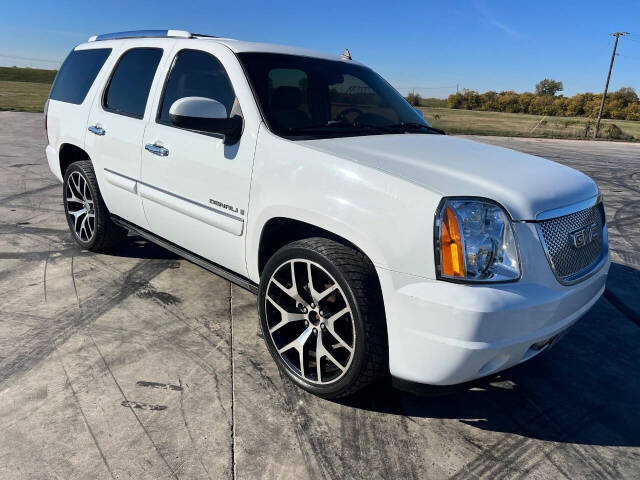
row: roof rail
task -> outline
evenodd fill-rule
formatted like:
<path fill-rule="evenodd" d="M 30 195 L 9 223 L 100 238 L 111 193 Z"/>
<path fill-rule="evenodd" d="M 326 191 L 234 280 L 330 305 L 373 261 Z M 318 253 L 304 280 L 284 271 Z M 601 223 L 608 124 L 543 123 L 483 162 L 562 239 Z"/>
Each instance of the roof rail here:
<path fill-rule="evenodd" d="M 139 30 L 135 31 L 116 32 L 98 35 L 94 35 L 87 40 L 90 42 L 116 39 L 139 38 L 162 37 L 187 38 L 193 38 L 194 36 L 190 32 L 181 30 Z"/>

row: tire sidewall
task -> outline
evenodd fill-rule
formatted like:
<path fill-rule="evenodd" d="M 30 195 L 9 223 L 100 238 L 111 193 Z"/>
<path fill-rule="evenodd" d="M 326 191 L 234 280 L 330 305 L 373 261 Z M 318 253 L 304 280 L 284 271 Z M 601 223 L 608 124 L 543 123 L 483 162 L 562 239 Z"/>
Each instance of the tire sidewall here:
<path fill-rule="evenodd" d="M 361 371 L 366 363 L 367 349 L 367 342 L 363 316 L 355 295 L 343 273 L 325 256 L 314 250 L 299 246 L 285 246 L 270 258 L 262 272 L 258 295 L 259 317 L 262 334 L 268 349 L 279 368 L 296 384 L 302 388 L 320 397 L 330 397 L 339 396 L 341 392 L 348 390 L 351 385 L 356 382 Z M 301 259 L 308 260 L 318 263 L 335 279 L 342 290 L 351 309 L 355 333 L 355 352 L 347 373 L 336 382 L 329 385 L 320 385 L 309 382 L 301 378 L 282 360 L 271 338 L 266 319 L 266 292 L 269 281 L 274 272 L 284 263 L 294 259 Z"/>
<path fill-rule="evenodd" d="M 70 231 L 74 240 L 82 247 L 86 249 L 91 249 L 96 243 L 98 236 L 99 221 L 101 223 L 101 210 L 98 203 L 101 199 L 98 192 L 88 177 L 84 167 L 77 162 L 70 165 L 65 172 L 63 186 L 63 202 L 65 214 Z M 94 207 L 93 209 L 95 218 L 94 221 L 94 232 L 92 238 L 87 242 L 84 241 L 76 234 L 74 225 L 71 219 L 71 216 L 68 211 L 67 198 L 67 186 L 68 179 L 74 171 L 81 174 L 87 184 L 92 196 Z"/>

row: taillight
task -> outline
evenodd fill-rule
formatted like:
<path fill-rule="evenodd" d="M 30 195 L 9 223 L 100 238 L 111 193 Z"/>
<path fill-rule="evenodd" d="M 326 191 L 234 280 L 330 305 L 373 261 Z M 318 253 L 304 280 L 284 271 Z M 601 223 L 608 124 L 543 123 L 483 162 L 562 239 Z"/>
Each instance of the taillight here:
<path fill-rule="evenodd" d="M 48 117 L 48 112 L 49 100 L 47 99 L 44 106 L 44 123 L 45 131 L 47 142 L 48 145 L 49 143 L 48 130 L 48 121 L 47 123 Z"/>

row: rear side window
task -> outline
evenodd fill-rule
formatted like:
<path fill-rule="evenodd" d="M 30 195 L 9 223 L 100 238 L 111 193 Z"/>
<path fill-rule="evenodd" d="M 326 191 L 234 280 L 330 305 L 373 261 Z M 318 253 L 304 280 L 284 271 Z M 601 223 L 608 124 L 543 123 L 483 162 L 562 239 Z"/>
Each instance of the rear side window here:
<path fill-rule="evenodd" d="M 236 97 L 229 78 L 221 62 L 212 55 L 206 52 L 186 49 L 179 52 L 167 80 L 158 117 L 158 122 L 172 126 L 169 116 L 169 109 L 176 100 L 185 97 L 197 96 L 217 100 L 225 106 L 228 115 L 230 114 Z"/>
<path fill-rule="evenodd" d="M 62 65 L 54 81 L 50 94 L 50 99 L 76 104 L 82 104 L 97 75 L 111 52 L 111 49 L 89 49 L 87 50 L 75 50 L 71 52 Z"/>
<path fill-rule="evenodd" d="M 105 109 L 112 112 L 137 118 L 143 117 L 151 85 L 163 51 L 157 48 L 136 48 L 127 51 L 120 59 L 114 70 L 103 99 L 103 105 Z"/>

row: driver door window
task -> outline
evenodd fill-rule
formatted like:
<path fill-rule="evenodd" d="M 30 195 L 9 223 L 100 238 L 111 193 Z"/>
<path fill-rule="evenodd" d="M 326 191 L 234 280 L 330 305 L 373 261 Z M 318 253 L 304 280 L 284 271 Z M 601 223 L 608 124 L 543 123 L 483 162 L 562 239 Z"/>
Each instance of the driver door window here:
<path fill-rule="evenodd" d="M 174 102 L 184 97 L 203 97 L 216 100 L 224 105 L 229 116 L 234 108 L 236 97 L 233 88 L 225 70 L 220 61 L 207 52 L 191 50 L 181 50 L 176 57 L 165 87 L 157 119 L 158 123 L 173 126 L 169 117 L 169 109 Z"/>

